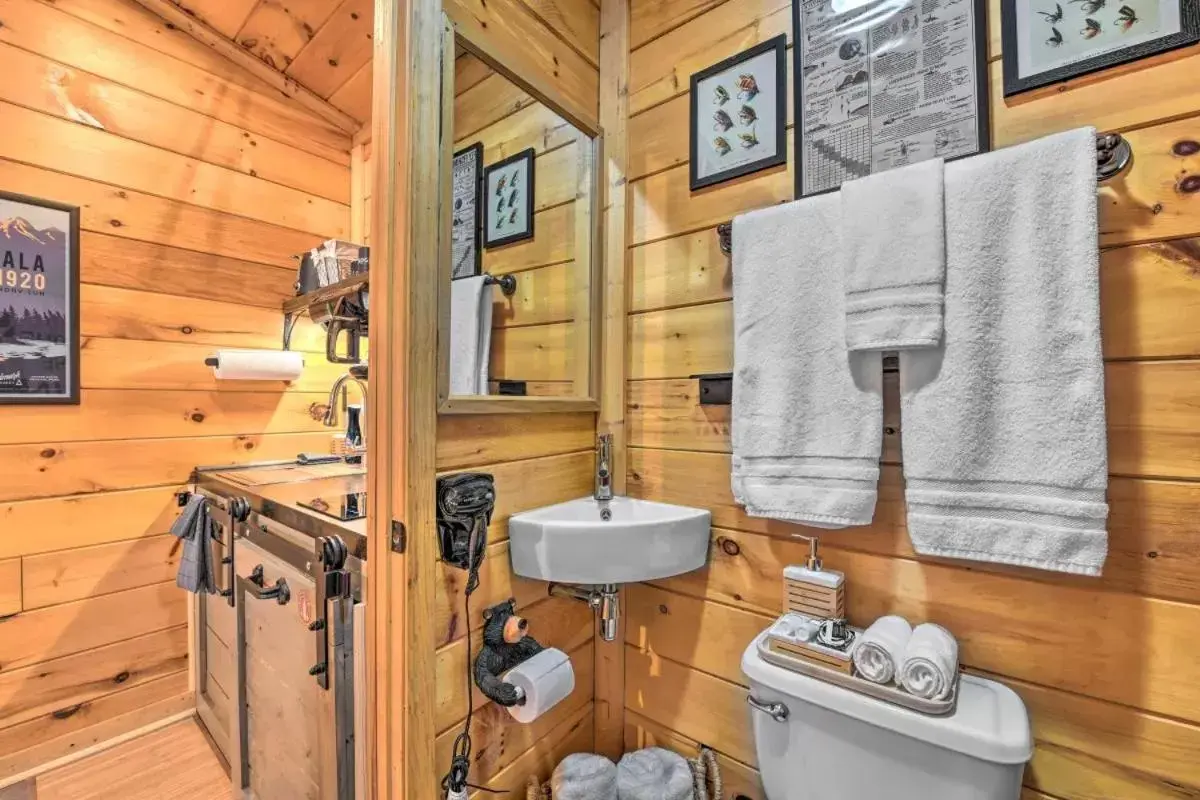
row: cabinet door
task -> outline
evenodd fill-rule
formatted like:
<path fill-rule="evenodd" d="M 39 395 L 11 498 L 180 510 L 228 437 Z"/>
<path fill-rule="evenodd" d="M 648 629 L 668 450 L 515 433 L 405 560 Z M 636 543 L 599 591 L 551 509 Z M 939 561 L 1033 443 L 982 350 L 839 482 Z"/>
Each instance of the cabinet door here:
<path fill-rule="evenodd" d="M 326 694 L 310 671 L 316 662 L 315 635 L 308 627 L 319 618 L 314 581 L 305 573 L 243 538 L 237 545 L 238 674 L 241 699 L 240 784 L 245 797 L 257 800 L 331 800 L 327 762 L 331 755 L 326 742 L 332 719 Z"/>

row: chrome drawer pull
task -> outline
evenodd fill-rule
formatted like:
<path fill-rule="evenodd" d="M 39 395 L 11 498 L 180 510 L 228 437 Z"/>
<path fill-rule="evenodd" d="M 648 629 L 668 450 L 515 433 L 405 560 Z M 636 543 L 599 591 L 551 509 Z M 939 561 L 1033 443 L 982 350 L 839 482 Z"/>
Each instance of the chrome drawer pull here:
<path fill-rule="evenodd" d="M 789 717 L 789 709 L 782 703 L 763 703 L 752 696 L 748 694 L 747 699 L 748 704 L 754 709 L 765 713 L 772 718 L 775 722 L 782 723 L 786 722 Z"/>

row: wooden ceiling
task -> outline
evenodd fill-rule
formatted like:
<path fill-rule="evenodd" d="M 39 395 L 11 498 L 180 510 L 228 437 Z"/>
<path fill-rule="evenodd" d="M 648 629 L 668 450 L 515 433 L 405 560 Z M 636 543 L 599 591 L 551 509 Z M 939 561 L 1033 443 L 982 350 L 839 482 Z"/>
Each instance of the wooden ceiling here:
<path fill-rule="evenodd" d="M 227 38 L 317 97 L 360 123 L 369 123 L 371 111 L 374 0 L 136 0 L 145 6 L 159 6 L 162 17 L 178 16 L 187 23 L 186 14 L 211 29 L 210 33 Z M 444 0 L 448 15 L 464 28 L 465 35 L 486 38 L 520 74 L 539 75 L 580 118 L 594 120 L 598 115 L 599 0 Z M 199 38 L 204 37 L 192 25 L 190 32 Z"/>
<path fill-rule="evenodd" d="M 371 74 L 373 14 L 373 0 L 173 0 L 185 11 L 360 122 L 367 122 L 371 114 Z"/>

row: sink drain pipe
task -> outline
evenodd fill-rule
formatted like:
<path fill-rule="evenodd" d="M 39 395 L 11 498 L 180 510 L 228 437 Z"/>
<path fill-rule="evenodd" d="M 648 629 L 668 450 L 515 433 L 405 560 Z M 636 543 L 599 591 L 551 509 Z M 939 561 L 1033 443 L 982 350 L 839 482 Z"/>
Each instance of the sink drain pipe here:
<path fill-rule="evenodd" d="M 620 615 L 619 586 L 615 584 L 607 584 L 587 588 L 568 584 L 550 583 L 548 590 L 549 596 L 568 598 L 586 603 L 599 615 L 601 636 L 604 641 L 611 642 L 616 640 Z"/>

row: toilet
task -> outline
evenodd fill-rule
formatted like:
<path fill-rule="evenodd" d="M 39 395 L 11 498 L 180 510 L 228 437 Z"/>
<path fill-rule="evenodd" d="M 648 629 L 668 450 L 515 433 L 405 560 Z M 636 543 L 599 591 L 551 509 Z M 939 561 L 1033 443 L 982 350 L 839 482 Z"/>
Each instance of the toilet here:
<path fill-rule="evenodd" d="M 750 684 L 749 702 L 758 765 L 768 800 L 1019 800 L 1024 767 L 1032 756 L 1032 740 L 1026 708 L 1015 692 L 999 683 L 965 674 L 961 677 L 956 711 L 945 717 L 929 716 L 769 664 L 759 656 L 760 635 L 745 651 L 741 666 Z"/>

